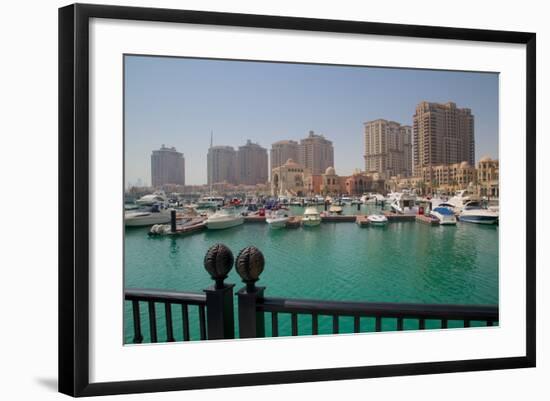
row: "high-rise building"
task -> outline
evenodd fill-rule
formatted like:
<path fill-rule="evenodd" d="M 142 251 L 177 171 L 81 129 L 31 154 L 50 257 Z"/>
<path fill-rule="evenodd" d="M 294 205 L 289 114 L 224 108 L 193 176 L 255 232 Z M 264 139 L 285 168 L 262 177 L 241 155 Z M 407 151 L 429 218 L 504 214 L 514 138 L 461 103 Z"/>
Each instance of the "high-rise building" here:
<path fill-rule="evenodd" d="M 275 168 L 279 167 L 286 163 L 288 159 L 298 160 L 299 148 L 298 142 L 291 140 L 282 140 L 272 144 L 270 152 L 270 173 Z"/>
<path fill-rule="evenodd" d="M 332 141 L 328 140 L 322 135 L 315 134 L 314 131 L 310 131 L 308 137 L 301 140 L 299 146 L 298 163 L 304 167 L 310 174 L 323 174 L 328 167 L 334 167 L 334 149 Z"/>
<path fill-rule="evenodd" d="M 236 168 L 237 180 L 239 184 L 250 185 L 263 184 L 268 181 L 268 154 L 266 149 L 257 144 L 247 140 L 246 144 L 242 146 L 239 146 L 237 153 L 237 166 Z"/>
<path fill-rule="evenodd" d="M 474 117 L 469 108 L 457 108 L 455 103 L 449 102 L 444 104 L 425 102 L 418 103 L 413 119 L 414 141 L 413 151 L 414 169 L 415 175 L 419 175 L 423 168 L 435 166 L 435 165 L 460 163 L 465 161 L 473 167 L 475 160 Z"/>
<path fill-rule="evenodd" d="M 151 178 L 152 186 L 156 188 L 169 184 L 181 185 L 185 185 L 185 160 L 183 154 L 179 152 L 173 147 L 168 148 L 163 144 L 159 150 L 153 150 L 151 157 Z"/>
<path fill-rule="evenodd" d="M 408 176 L 411 174 L 412 157 L 411 142 L 411 127 L 402 125 L 396 122 L 383 119 L 378 119 L 364 123 L 364 142 L 365 146 L 364 150 L 365 168 L 365 172 L 377 172 L 381 174 L 386 178 L 399 175 Z"/>
<path fill-rule="evenodd" d="M 224 183 L 223 182 L 235 184 L 237 182 L 236 171 L 236 165 L 237 153 L 233 147 L 229 146 L 211 146 L 208 151 L 207 158 L 207 180 L 208 184 Z"/>

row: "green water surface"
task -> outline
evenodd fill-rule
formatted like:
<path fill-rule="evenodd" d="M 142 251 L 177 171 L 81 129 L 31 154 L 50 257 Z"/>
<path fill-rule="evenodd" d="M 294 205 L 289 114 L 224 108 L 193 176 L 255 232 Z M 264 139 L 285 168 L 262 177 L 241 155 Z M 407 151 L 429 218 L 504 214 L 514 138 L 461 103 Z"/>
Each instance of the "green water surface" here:
<path fill-rule="evenodd" d="M 240 249 L 253 244 L 265 255 L 266 265 L 258 284 L 266 287 L 264 296 L 309 298 L 327 300 L 472 304 L 498 304 L 498 227 L 459 223 L 455 226 L 431 226 L 414 222 L 389 223 L 386 227 L 360 227 L 353 223 L 322 223 L 320 227 L 272 230 L 267 224 L 249 223 L 226 230 L 208 230 L 181 237 L 147 237 L 148 228 L 126 228 L 125 233 L 125 287 L 130 288 L 148 288 L 187 291 L 200 291 L 213 284 L 203 266 L 203 258 L 208 248 L 217 242 L 227 245 L 236 255 Z M 133 330 L 131 303 L 125 302 L 125 343 L 132 342 Z M 175 339 L 182 339 L 181 311 L 173 306 Z M 165 341 L 164 308 L 157 305 L 159 341 Z M 300 334 L 311 334 L 311 316 L 299 316 Z M 198 339 L 197 310 L 190 306 L 191 330 L 192 339 Z M 146 306 L 143 302 L 141 311 L 144 341 L 150 341 Z M 290 315 L 280 315 L 280 335 L 290 335 Z M 319 317 L 319 333 L 331 333 L 332 321 L 330 317 Z M 341 318 L 340 325 L 341 332 L 353 332 L 353 319 Z M 233 268 L 226 282 L 236 284 L 236 290 L 243 285 Z M 361 331 L 370 331 L 375 323 L 368 319 L 361 319 Z M 395 319 L 384 319 L 383 330 L 395 330 Z M 270 335 L 270 320 L 268 315 L 266 321 L 267 334 Z M 413 329 L 416 322 L 406 322 L 405 327 Z"/>

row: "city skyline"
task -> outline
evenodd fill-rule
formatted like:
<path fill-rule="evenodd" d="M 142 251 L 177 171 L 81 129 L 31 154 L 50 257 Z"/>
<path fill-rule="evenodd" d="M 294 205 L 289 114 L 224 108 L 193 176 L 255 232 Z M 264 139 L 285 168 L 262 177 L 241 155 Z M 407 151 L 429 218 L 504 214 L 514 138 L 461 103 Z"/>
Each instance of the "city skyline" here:
<path fill-rule="evenodd" d="M 338 174 L 351 174 L 355 168 L 364 168 L 363 147 L 363 123 L 380 118 L 395 121 L 403 125 L 412 125 L 415 108 L 422 101 L 446 103 L 452 101 L 459 107 L 471 108 L 476 120 L 476 162 L 485 154 L 498 159 L 498 75 L 493 73 L 458 72 L 366 67 L 354 67 L 296 64 L 134 56 L 125 56 L 125 185 L 142 180 L 144 185 L 150 185 L 151 173 L 148 161 L 152 151 L 164 143 L 175 148 L 185 156 L 186 170 L 185 182 L 189 185 L 207 184 L 207 155 L 210 144 L 210 133 L 214 131 L 214 145 L 238 147 L 244 145 L 247 139 L 259 144 L 270 152 L 272 143 L 283 140 L 301 141 L 311 129 L 334 143 L 334 166 Z"/>

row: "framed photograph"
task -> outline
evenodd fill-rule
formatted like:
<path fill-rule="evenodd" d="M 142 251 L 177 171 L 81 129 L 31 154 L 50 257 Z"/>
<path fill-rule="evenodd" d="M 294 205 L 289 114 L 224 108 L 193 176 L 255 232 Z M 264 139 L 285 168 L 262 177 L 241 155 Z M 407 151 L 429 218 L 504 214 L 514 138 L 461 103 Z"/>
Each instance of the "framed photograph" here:
<path fill-rule="evenodd" d="M 531 367 L 535 366 L 535 33 L 163 9 L 76 4 L 59 9 L 59 391 L 74 396 L 83 396 Z"/>

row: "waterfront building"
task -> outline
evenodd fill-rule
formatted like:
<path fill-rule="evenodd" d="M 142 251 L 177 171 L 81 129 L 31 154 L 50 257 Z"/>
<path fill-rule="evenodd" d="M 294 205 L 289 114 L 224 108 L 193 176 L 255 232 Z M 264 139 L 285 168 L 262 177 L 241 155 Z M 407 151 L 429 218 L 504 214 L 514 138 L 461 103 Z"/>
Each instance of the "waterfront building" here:
<path fill-rule="evenodd" d="M 384 192 L 385 185 L 384 184 L 385 180 L 381 178 L 379 174 L 371 174 L 363 172 L 356 168 L 352 175 L 344 178 L 344 193 L 345 193 L 351 196 L 359 196 L 365 193 L 371 192 L 376 193 Z"/>
<path fill-rule="evenodd" d="M 479 192 L 479 196 L 491 198 L 499 198 L 499 161 L 495 159 L 491 159 L 489 156 L 485 156 L 479 160 L 477 171 L 477 177 Z"/>
<path fill-rule="evenodd" d="M 323 182 L 323 175 L 321 174 L 306 174 L 304 178 L 304 182 L 307 194 L 312 195 L 321 194 L 321 189 Z"/>
<path fill-rule="evenodd" d="M 426 167 L 422 168 L 420 176 L 428 189 L 437 189 L 444 192 L 454 193 L 457 190 L 468 187 L 471 183 L 475 184 L 477 180 L 477 172 L 475 167 L 471 165 L 466 161 L 460 163 L 446 164 L 442 164 L 430 167 Z"/>
<path fill-rule="evenodd" d="M 289 140 L 282 140 L 272 144 L 270 152 L 270 172 L 272 172 L 274 168 L 280 167 L 282 165 L 289 159 L 297 161 L 299 158 L 299 145 L 297 141 Z"/>
<path fill-rule="evenodd" d="M 185 160 L 183 154 L 176 151 L 175 147 L 167 147 L 163 144 L 159 150 L 153 150 L 151 157 L 151 183 L 154 188 L 159 188 L 166 184 L 185 185 Z"/>
<path fill-rule="evenodd" d="M 364 149 L 365 171 L 370 172 L 377 172 L 388 178 L 396 175 L 409 176 L 412 172 L 412 157 L 411 126 L 403 126 L 396 122 L 383 119 L 378 119 L 364 123 Z"/>
<path fill-rule="evenodd" d="M 233 147 L 229 146 L 211 146 L 208 151 L 207 158 L 207 183 L 210 184 L 220 183 L 224 182 L 233 184 L 236 183 L 236 165 L 237 153 Z"/>
<path fill-rule="evenodd" d="M 306 188 L 304 182 L 305 170 L 303 166 L 297 163 L 293 159 L 289 159 L 281 166 L 277 167 L 272 170 L 271 191 L 272 196 L 304 196 Z"/>
<path fill-rule="evenodd" d="M 314 131 L 310 131 L 308 137 L 301 140 L 299 146 L 298 163 L 302 165 L 310 174 L 323 174 L 328 167 L 334 166 L 334 149 L 332 141 L 328 140 L 322 135 L 315 134 Z"/>
<path fill-rule="evenodd" d="M 327 168 L 322 176 L 322 182 L 320 192 L 325 195 L 330 194 L 340 194 L 343 192 L 342 189 L 343 177 L 339 177 L 336 173 L 333 166 Z"/>
<path fill-rule="evenodd" d="M 237 153 L 236 174 L 238 183 L 248 185 L 263 184 L 268 181 L 268 155 L 267 150 L 256 143 L 252 143 L 249 139 L 246 144 L 239 147 Z"/>
<path fill-rule="evenodd" d="M 423 101 L 417 105 L 413 120 L 413 167 L 415 176 L 422 174 L 423 169 L 436 165 L 460 163 L 465 161 L 472 167 L 475 161 L 474 117 L 469 108 L 457 108 L 455 103 L 451 102 L 442 104 Z"/>

